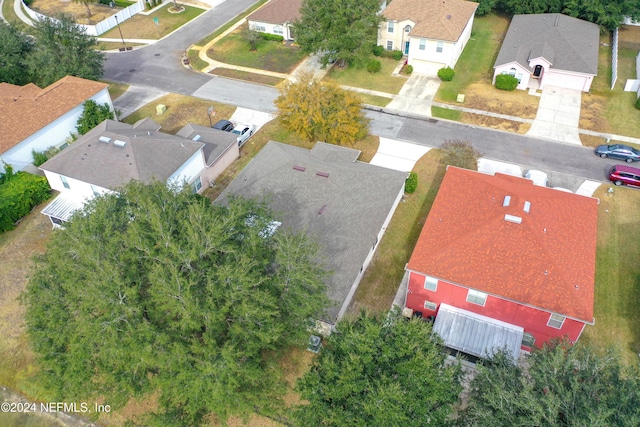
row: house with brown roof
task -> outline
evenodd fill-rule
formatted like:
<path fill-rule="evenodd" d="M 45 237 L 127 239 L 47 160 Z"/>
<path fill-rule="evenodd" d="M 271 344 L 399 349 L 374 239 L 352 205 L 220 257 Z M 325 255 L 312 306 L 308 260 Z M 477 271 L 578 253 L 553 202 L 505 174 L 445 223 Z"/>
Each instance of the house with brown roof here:
<path fill-rule="evenodd" d="M 517 88 L 524 90 L 529 88 L 542 89 L 547 85 L 560 87 L 588 92 L 598 69 L 599 41 L 600 27 L 596 24 L 558 13 L 543 14 L 514 15 L 511 22 L 494 65 L 494 85 L 496 75 L 508 74 L 517 78 L 519 83 Z"/>
<path fill-rule="evenodd" d="M 247 17 L 249 27 L 257 31 L 271 34 L 280 35 L 286 40 L 294 40 L 294 36 L 292 26 L 293 22 L 301 18 L 300 11 L 302 0 L 269 0 L 264 6 L 257 10 Z"/>
<path fill-rule="evenodd" d="M 406 268 L 409 278 L 405 306 L 422 316 L 434 318 L 434 331 L 440 335 L 448 347 L 473 356 L 486 357 L 499 348 L 506 348 L 513 358 L 517 359 L 521 350 L 541 346 L 553 338 L 565 336 L 575 343 L 586 326 L 594 323 L 594 290 L 598 199 L 536 185 L 531 180 L 498 173 L 490 175 L 449 166 Z"/>
<path fill-rule="evenodd" d="M 88 200 L 101 194 L 116 191 L 133 179 L 147 183 L 157 180 L 169 184 L 187 184 L 192 186 L 194 192 L 200 192 L 214 184 L 214 180 L 240 155 L 236 134 L 198 125 L 188 124 L 175 135 L 159 132 L 160 125 L 148 118 L 131 125 L 110 120 L 106 120 L 83 136 L 71 145 L 40 166 L 51 188 L 61 193 L 41 212 L 49 217 L 54 226 L 60 226 L 72 216 Z"/>
<path fill-rule="evenodd" d="M 464 0 L 394 0 L 381 12 L 384 19 L 379 27 L 377 43 L 388 50 L 401 50 L 407 57 L 408 64 L 413 66 L 415 72 L 427 74 L 436 74 L 439 69 L 448 66 L 453 68 L 467 43 L 470 37 L 475 11 L 479 4 Z"/>
<path fill-rule="evenodd" d="M 113 105 L 107 89 L 107 84 L 71 76 L 67 76 L 43 89 L 33 84 L 18 86 L 7 83 L 0 83 L 0 159 L 10 165 L 16 170 L 21 170 L 33 163 L 32 150 L 45 151 L 51 146 L 59 147 L 65 144 L 71 133 L 76 133 L 77 121 L 83 110 L 83 103 L 90 99 L 101 105 L 107 103 L 113 111 Z"/>

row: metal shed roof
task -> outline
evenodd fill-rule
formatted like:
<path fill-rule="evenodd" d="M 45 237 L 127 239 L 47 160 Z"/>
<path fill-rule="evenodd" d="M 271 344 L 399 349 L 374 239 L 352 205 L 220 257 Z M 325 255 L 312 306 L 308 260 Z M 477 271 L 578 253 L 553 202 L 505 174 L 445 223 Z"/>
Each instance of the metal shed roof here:
<path fill-rule="evenodd" d="M 443 340 L 446 346 L 478 357 L 487 358 L 500 348 L 504 348 L 515 362 L 519 358 L 524 329 L 521 327 L 487 317 L 445 304 L 441 304 L 434 323 L 434 330 Z"/>
<path fill-rule="evenodd" d="M 59 195 L 41 211 L 45 215 L 65 221 L 68 221 L 76 210 L 81 209 L 84 203 L 82 199 L 75 198 L 69 195 L 63 193 Z"/>

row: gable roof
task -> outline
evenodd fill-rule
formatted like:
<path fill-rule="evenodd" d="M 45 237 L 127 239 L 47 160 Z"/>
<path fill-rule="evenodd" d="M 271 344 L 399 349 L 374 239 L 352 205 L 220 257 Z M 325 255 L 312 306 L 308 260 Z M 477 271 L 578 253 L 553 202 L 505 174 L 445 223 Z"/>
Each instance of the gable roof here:
<path fill-rule="evenodd" d="M 553 69 L 578 72 L 596 75 L 598 67 L 599 25 L 558 13 L 546 14 L 514 15 L 503 42 L 495 63 L 494 68 L 508 63 L 515 62 L 530 70 L 529 61 L 541 57 L 550 62 Z"/>
<path fill-rule="evenodd" d="M 531 180 L 498 173 L 494 176 L 449 166 L 407 267 L 411 270 L 483 292 L 587 322 L 593 322 L 594 286 L 598 200 L 533 184 Z M 505 220 L 505 214 L 522 219 L 520 223 Z M 504 207 L 506 195 L 510 197 L 509 205 Z M 529 213 L 524 210 L 525 202 L 529 202 Z"/>
<path fill-rule="evenodd" d="M 134 125 L 106 120 L 42 165 L 40 169 L 52 172 L 108 189 L 114 190 L 133 180 L 148 182 L 155 180 L 165 181 L 194 154 L 203 148 L 205 144 L 156 131 L 160 126 L 155 124 L 155 130 L 151 130 L 154 126 L 150 126 L 152 120 L 143 120 Z M 100 137 L 111 138 L 109 142 L 100 141 Z M 118 146 L 116 141 L 121 141 L 125 146 Z"/>
<path fill-rule="evenodd" d="M 204 126 L 189 123 L 177 132 L 176 135 L 191 140 L 197 137 L 197 140 L 204 143 L 203 152 L 205 159 L 206 165 L 210 166 L 223 154 L 232 146 L 237 143 L 237 136 L 231 132 L 224 131 Z"/>
<path fill-rule="evenodd" d="M 377 242 L 377 236 L 403 188 L 407 174 L 373 165 L 356 161 L 360 151 L 319 142 L 310 150 L 273 141 L 269 141 L 265 146 L 226 189 L 214 203 L 225 204 L 230 194 L 247 198 L 264 197 L 284 228 L 306 233 L 315 238 L 329 269 L 333 272 L 327 280 L 327 291 L 332 304 L 328 311 L 327 320 L 334 324 L 342 309 L 346 309 L 350 301 L 350 291 L 371 249 Z"/>
<path fill-rule="evenodd" d="M 264 22 L 274 24 L 283 24 L 290 23 L 301 18 L 300 9 L 302 5 L 302 0 L 271 0 L 262 7 L 247 17 L 247 21 L 251 21 Z"/>
<path fill-rule="evenodd" d="M 21 87 L 7 83 L 0 83 L 0 153 L 5 152 L 38 131 L 109 86 L 107 84 L 71 76 L 67 76 L 42 89 L 31 83 Z"/>
<path fill-rule="evenodd" d="M 388 20 L 401 21 L 410 20 L 416 23 L 410 33 L 410 37 L 418 37 L 455 42 L 459 39 L 465 27 L 474 14 L 479 3 L 462 0 L 393 0 L 384 10 L 382 14 Z"/>

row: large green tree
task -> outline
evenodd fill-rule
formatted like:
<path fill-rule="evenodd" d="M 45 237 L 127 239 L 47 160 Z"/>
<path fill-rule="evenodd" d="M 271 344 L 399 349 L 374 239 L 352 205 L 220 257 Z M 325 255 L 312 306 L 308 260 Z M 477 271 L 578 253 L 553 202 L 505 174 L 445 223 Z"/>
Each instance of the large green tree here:
<path fill-rule="evenodd" d="M 583 344 L 574 346 L 565 341 L 557 341 L 531 353 L 523 366 L 516 366 L 502 351 L 484 364 L 478 365 L 479 372 L 471 383 L 467 407 L 456 425 L 505 427 L 520 426 L 592 426 L 640 426 L 640 376 L 637 366 L 628 368 L 623 365 L 618 354 L 612 349 L 601 355 Z"/>
<path fill-rule="evenodd" d="M 23 85 L 30 82 L 30 78 L 26 61 L 26 58 L 34 48 L 34 43 L 29 37 L 22 33 L 15 27 L 9 24 L 4 21 L 0 20 L 0 81 L 17 85 Z"/>
<path fill-rule="evenodd" d="M 112 111 L 107 103 L 100 105 L 93 100 L 86 100 L 83 105 L 83 111 L 77 122 L 76 129 L 80 135 L 84 135 L 103 121 L 109 119 L 114 120 L 114 112 Z"/>
<path fill-rule="evenodd" d="M 370 54 L 373 47 L 376 43 L 378 25 L 384 19 L 378 13 L 381 6 L 380 0 L 304 0 L 300 10 L 301 17 L 294 25 L 296 41 L 306 53 L 320 53 L 322 64 L 326 65 L 330 60 L 335 60 L 341 63 L 362 63 Z"/>
<path fill-rule="evenodd" d="M 344 320 L 338 324 L 336 332 L 330 336 L 310 371 L 299 380 L 298 387 L 302 398 L 309 402 L 298 407 L 295 413 L 296 425 L 305 427 L 330 426 L 340 427 L 355 426 L 442 426 L 461 392 L 459 365 L 445 365 L 446 355 L 437 337 L 432 334 L 430 324 L 417 319 L 408 320 L 400 315 L 398 310 L 392 310 L 386 316 L 374 317 L 363 314 L 355 320 Z"/>
<path fill-rule="evenodd" d="M 103 76 L 104 53 L 97 49 L 97 41 L 95 37 L 87 35 L 83 28 L 77 25 L 70 15 L 60 14 L 55 19 L 46 17 L 36 22 L 34 29 L 36 40 L 36 47 L 28 57 L 27 62 L 32 78 L 32 82 L 41 87 L 45 87 L 67 75 L 75 76 L 92 80 L 98 80 Z"/>
<path fill-rule="evenodd" d="M 263 203 L 239 199 L 231 200 L 228 207 L 214 206 L 207 199 L 192 194 L 189 189 L 170 189 L 160 182 L 149 185 L 132 182 L 116 193 L 95 198 L 82 213 L 75 215 L 65 230 L 53 234 L 43 255 L 37 257 L 23 300 L 26 304 L 26 321 L 32 345 L 39 358 L 43 381 L 59 399 L 80 401 L 99 396 L 114 407 L 122 406 L 129 398 L 154 393 L 160 398 L 158 412 L 144 424 L 168 426 L 198 426 L 210 413 L 221 419 L 278 404 L 283 385 L 273 353 L 284 346 L 306 344 L 309 319 L 321 313 L 327 302 L 324 287 L 325 272 L 318 263 L 317 247 L 303 235 L 280 230 L 273 234 L 267 232 L 273 216 Z"/>

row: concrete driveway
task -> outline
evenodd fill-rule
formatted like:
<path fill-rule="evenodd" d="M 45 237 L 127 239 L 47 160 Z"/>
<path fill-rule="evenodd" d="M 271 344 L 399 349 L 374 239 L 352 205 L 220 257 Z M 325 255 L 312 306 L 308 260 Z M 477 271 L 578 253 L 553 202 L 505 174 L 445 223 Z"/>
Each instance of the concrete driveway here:
<path fill-rule="evenodd" d="M 119 111 L 118 119 L 121 120 L 125 118 L 142 107 L 167 94 L 167 92 L 147 87 L 133 86 L 129 86 L 127 90 L 119 97 L 113 101 L 114 108 Z"/>
<path fill-rule="evenodd" d="M 581 145 L 578 128 L 579 122 L 581 102 L 581 91 L 550 86 L 546 86 L 543 90 L 540 101 L 536 117 L 527 135 L 534 137 L 546 139 L 561 142 Z"/>
<path fill-rule="evenodd" d="M 381 137 L 380 138 L 378 150 L 370 162 L 371 164 L 395 170 L 406 172 L 410 172 L 421 157 L 428 152 L 431 148 L 423 145 Z"/>
<path fill-rule="evenodd" d="M 435 95 L 440 85 L 440 78 L 416 73 L 411 75 L 398 94 L 394 98 L 384 109 L 398 113 L 427 116 L 431 117 L 431 106 Z"/>

